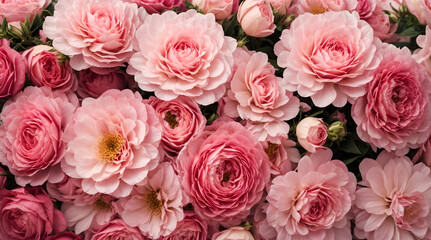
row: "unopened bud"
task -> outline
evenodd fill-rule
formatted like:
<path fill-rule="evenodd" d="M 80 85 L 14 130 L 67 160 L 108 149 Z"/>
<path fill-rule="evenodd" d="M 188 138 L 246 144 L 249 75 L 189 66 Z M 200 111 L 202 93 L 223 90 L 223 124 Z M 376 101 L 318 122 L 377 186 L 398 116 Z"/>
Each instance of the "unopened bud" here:
<path fill-rule="evenodd" d="M 347 132 L 345 124 L 341 121 L 336 121 L 329 126 L 328 131 L 328 138 L 329 140 L 334 142 L 336 141 L 340 141 L 345 137 Z"/>

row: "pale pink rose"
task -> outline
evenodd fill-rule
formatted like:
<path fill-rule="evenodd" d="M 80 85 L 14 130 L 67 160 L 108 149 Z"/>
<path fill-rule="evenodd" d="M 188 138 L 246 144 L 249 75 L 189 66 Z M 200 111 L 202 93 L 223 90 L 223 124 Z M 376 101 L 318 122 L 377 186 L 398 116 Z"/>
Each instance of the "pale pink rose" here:
<path fill-rule="evenodd" d="M 172 9 L 176 7 L 180 7 L 183 3 L 184 5 L 185 0 L 123 0 L 123 1 L 132 3 L 136 3 L 139 6 L 143 6 L 149 14 L 156 13 L 160 13 L 164 11 L 164 10 L 168 10 Z"/>
<path fill-rule="evenodd" d="M 121 209 L 120 214 L 125 223 L 133 227 L 138 227 L 145 236 L 155 239 L 171 234 L 177 226 L 178 222 L 184 218 L 184 213 L 182 207 L 182 192 L 179 180 L 173 169 L 169 163 L 161 163 L 157 169 L 151 172 L 145 183 L 134 187 L 134 189 L 130 196 L 120 200 Z"/>
<path fill-rule="evenodd" d="M 0 23 L 5 17 L 8 22 L 13 24 L 13 25 L 18 27 L 20 23 L 12 23 L 15 22 L 25 22 L 27 14 L 29 19 L 31 22 L 36 14 L 40 14 L 43 10 L 45 8 L 51 3 L 51 0 L 2 0 L 0 4 Z"/>
<path fill-rule="evenodd" d="M 65 233 L 54 235 L 49 236 L 44 240 L 84 240 L 81 237 L 81 236 L 74 234 L 76 233 L 69 232 L 65 232 Z"/>
<path fill-rule="evenodd" d="M 422 163 L 413 165 L 408 157 L 397 157 L 387 152 L 383 151 L 375 160 L 367 158 L 363 160 L 359 166 L 363 181 L 359 183 L 361 187 L 356 192 L 356 200 L 355 204 L 358 210 L 355 216 L 355 235 L 361 239 L 365 238 L 369 240 L 392 239 L 431 239 L 431 216 L 430 212 L 431 194 L 431 180 L 430 169 Z"/>
<path fill-rule="evenodd" d="M 270 171 L 268 157 L 263 148 L 250 132 L 240 124 L 226 118 L 218 118 L 211 126 L 207 126 L 204 132 L 192 139 L 179 154 L 177 160 L 181 182 L 184 191 L 190 198 L 195 211 L 201 218 L 213 222 L 218 222 L 226 226 L 238 225 L 249 214 L 252 206 L 258 203 L 262 196 L 264 188 L 270 177 Z"/>
<path fill-rule="evenodd" d="M 102 73 L 99 73 L 90 69 L 81 70 L 78 74 L 78 93 L 82 98 L 91 97 L 96 98 L 106 91 L 110 89 L 115 89 L 122 90 L 128 87 L 128 81 L 130 77 L 128 74 L 121 72 L 118 69 L 114 68 L 112 69 L 103 69 L 106 70 Z"/>
<path fill-rule="evenodd" d="M 128 225 L 121 219 L 115 219 L 100 227 L 94 235 L 92 235 L 91 240 L 105 240 L 109 239 L 116 240 L 123 240 L 121 239 L 128 240 L 146 240 L 146 239 L 142 234 L 138 228 L 132 227 Z"/>
<path fill-rule="evenodd" d="M 103 1 L 95 0 L 59 0 L 55 6 L 54 16 L 47 17 L 43 25 L 43 30 L 47 37 L 53 40 L 53 47 L 64 54 L 70 57 L 70 64 L 73 69 L 78 70 L 86 69 L 91 67 L 106 68 L 125 66 L 124 63 L 128 61 L 133 53 L 132 42 L 135 36 L 136 30 L 140 25 L 147 12 L 142 8 L 138 8 L 136 4 L 127 3 L 120 0 L 107 0 Z"/>
<path fill-rule="evenodd" d="M 62 170 L 71 177 L 82 179 L 82 189 L 89 194 L 103 193 L 119 197 L 127 196 L 131 192 L 134 185 L 144 180 L 149 172 L 157 166 L 161 156 L 158 149 L 161 138 L 161 124 L 155 113 L 154 109 L 149 105 L 142 102 L 142 97 L 138 92 L 134 93 L 130 90 L 108 90 L 97 99 L 85 98 L 82 103 L 82 107 L 78 108 L 72 119 L 66 127 L 63 139 L 68 145 L 64 159 L 61 163 Z"/>
<path fill-rule="evenodd" d="M 328 129 L 324 122 L 320 119 L 312 117 L 308 117 L 301 120 L 298 124 L 296 128 L 296 134 L 299 144 L 305 149 L 309 152 L 313 153 L 320 149 L 325 149 L 324 145 L 326 142 L 328 134 L 327 135 Z"/>
<path fill-rule="evenodd" d="M 429 137 L 427 141 L 420 147 L 418 152 L 415 155 L 412 160 L 415 163 L 419 161 L 423 162 L 423 163 L 429 167 L 431 166 L 431 137 Z"/>
<path fill-rule="evenodd" d="M 357 0 L 293 0 L 292 6 L 288 9 L 290 14 L 300 15 L 306 13 L 306 12 L 314 14 L 319 14 L 323 13 L 327 11 L 345 11 L 343 10 L 351 11 L 355 10 L 357 6 L 358 2 Z"/>
<path fill-rule="evenodd" d="M 137 31 L 136 37 L 137 41 L 136 48 L 137 53 L 132 56 L 127 72 L 135 76 L 135 80 L 144 91 L 154 91 L 156 96 L 162 100 L 167 101 L 172 100 L 181 95 L 187 96 L 196 100 L 199 104 L 208 105 L 218 101 L 224 94 L 226 90 L 225 84 L 229 79 L 233 62 L 232 54 L 236 47 L 236 43 L 233 38 L 225 37 L 221 25 L 216 22 L 213 14 L 203 15 L 198 13 L 194 10 L 188 10 L 187 12 L 178 14 L 172 11 L 168 11 L 160 15 L 154 14 L 147 17 L 145 22 Z"/>
<path fill-rule="evenodd" d="M 73 70 L 70 66 L 68 61 L 61 62 L 61 61 L 57 56 L 58 52 L 50 46 L 44 45 L 38 45 L 33 47 L 26 50 L 23 54 L 26 60 L 28 72 L 28 76 L 34 85 L 39 86 L 45 86 L 49 87 L 54 90 L 65 92 L 71 91 L 74 92 L 77 88 L 77 78 Z"/>
<path fill-rule="evenodd" d="M 206 240 L 208 232 L 208 223 L 197 215 L 192 211 L 189 210 L 184 212 L 184 218 L 180 223 L 179 221 L 176 228 L 170 235 L 163 237 L 159 238 L 159 240 Z"/>
<path fill-rule="evenodd" d="M 286 122 L 282 121 L 277 121 L 261 123 L 259 122 L 246 121 L 245 128 L 247 128 L 254 136 L 259 142 L 268 141 L 278 144 L 280 144 L 284 139 L 288 139 L 288 135 L 290 127 L 289 126 Z"/>
<path fill-rule="evenodd" d="M 152 96 L 149 100 L 143 101 L 154 107 L 157 116 L 162 124 L 162 136 L 161 145 L 168 155 L 176 157 L 186 143 L 194 136 L 200 133 L 204 128 L 206 123 L 206 119 L 201 112 L 198 104 L 191 98 L 181 96 L 171 101 L 164 101 Z"/>
<path fill-rule="evenodd" d="M 27 87 L 24 91 L 19 93 L 11 99 L 6 102 L 1 113 L 0 117 L 3 124 L 0 127 L 0 162 L 8 167 L 10 172 L 15 175 L 15 179 L 18 184 L 22 186 L 29 184 L 36 186 L 41 185 L 46 181 L 55 183 L 60 181 L 64 178 L 64 174 L 60 168 L 60 161 L 63 159 L 66 146 L 61 140 L 65 126 L 70 121 L 75 110 L 78 105 L 78 99 L 74 94 L 66 95 L 60 92 L 53 92 L 49 87 Z"/>
<path fill-rule="evenodd" d="M 277 230 L 277 240 L 297 240 L 301 239 L 326 240 L 351 240 L 350 225 L 346 215 L 351 208 L 355 197 L 354 193 L 356 186 L 356 179 L 354 174 L 350 173 L 344 163 L 338 160 L 331 160 L 332 156 L 332 151 L 328 149 L 318 151 L 310 155 L 304 156 L 300 161 L 297 169 L 288 173 L 283 176 L 276 177 L 273 181 L 267 197 L 269 204 L 266 212 L 268 223 Z"/>
<path fill-rule="evenodd" d="M 404 0 L 404 2 L 407 6 L 410 12 L 417 17 L 420 23 L 423 24 L 431 26 L 431 0 Z"/>
<path fill-rule="evenodd" d="M 383 58 L 379 66 L 373 73 L 373 79 L 368 85 L 368 93 L 356 101 L 352 107 L 352 117 L 358 126 L 357 129 L 358 136 L 364 141 L 370 144 L 374 149 L 379 148 L 383 148 L 388 151 L 394 151 L 399 155 L 404 155 L 411 148 L 417 148 L 427 140 L 431 130 L 431 120 L 430 122 L 431 107 L 429 98 L 431 93 L 431 80 L 423 67 L 414 61 L 408 48 L 399 49 L 392 45 L 384 43 L 379 48 L 382 53 Z"/>
<path fill-rule="evenodd" d="M 261 203 L 257 208 L 253 217 L 253 236 L 254 234 L 256 240 L 275 240 L 277 236 L 277 233 L 275 229 L 271 226 L 269 224 L 267 220 L 266 211 L 269 204 L 267 203 Z"/>
<path fill-rule="evenodd" d="M 373 13 L 376 8 L 376 5 L 378 0 L 357 0 L 358 3 L 355 10 L 359 13 L 360 18 L 364 20 L 370 17 Z"/>
<path fill-rule="evenodd" d="M 0 176 L 0 189 L 2 189 L 6 186 L 7 182 L 7 176 L 5 175 L 4 176 Z M 0 175 L 4 174 L 6 174 L 6 172 L 1 166 L 0 168 Z"/>
<path fill-rule="evenodd" d="M 201 11 L 207 14 L 211 13 L 215 15 L 216 20 L 224 20 L 224 19 L 232 17 L 233 14 L 237 12 L 239 5 L 239 0 L 191 0 L 190 2 L 194 5 L 198 7 Z"/>
<path fill-rule="evenodd" d="M 287 90 L 283 80 L 275 76 L 275 69 L 268 61 L 268 57 L 265 53 L 257 52 L 242 60 L 238 65 L 235 73 L 230 83 L 230 89 L 227 93 L 228 97 L 225 101 L 224 111 L 226 115 L 234 118 L 240 116 L 242 119 L 261 122 L 282 121 L 293 119 L 298 114 L 300 104 L 298 98 L 293 96 L 293 92 Z"/>
<path fill-rule="evenodd" d="M 10 42 L 4 38 L 0 40 L 0 98 L 3 98 L 15 95 L 23 88 L 26 78 L 25 76 L 27 71 L 25 61 L 23 57 L 16 51 L 9 47 Z"/>
<path fill-rule="evenodd" d="M 290 91 L 297 91 L 301 97 L 310 97 L 315 105 L 319 107 L 325 107 L 331 104 L 337 107 L 343 107 L 347 102 L 353 103 L 355 99 L 366 94 L 366 85 L 372 78 L 371 73 L 378 65 L 380 59 L 375 56 L 376 50 L 376 44 L 379 40 L 373 36 L 373 29 L 364 21 L 359 19 L 358 13 L 340 12 L 333 12 L 329 11 L 322 14 L 315 15 L 308 13 L 303 14 L 293 21 L 289 29 L 282 30 L 281 41 L 277 42 L 274 48 L 275 53 L 278 57 L 277 61 L 279 66 L 285 68 L 283 78 L 286 82 Z"/>
<path fill-rule="evenodd" d="M 272 9 L 270 4 L 268 1 L 260 0 L 244 0 L 239 7 L 237 15 L 237 19 L 241 26 L 244 32 L 248 35 L 254 37 L 266 37 L 274 33 L 276 26 L 274 23 L 274 17 Z"/>
<path fill-rule="evenodd" d="M 66 225 L 65 218 L 59 210 L 55 209 L 51 200 L 42 188 L 19 188 L 12 190 L 0 189 L 0 238 L 3 240 L 26 240 L 30 239 L 35 240 L 45 240 L 50 233 L 60 233 L 66 229 Z"/>
<path fill-rule="evenodd" d="M 383 11 L 387 8 L 385 8 L 385 5 L 381 4 L 378 2 L 376 9 L 372 12 L 371 16 L 364 20 L 368 22 L 373 29 L 374 31 L 374 36 L 375 36 L 382 40 L 386 40 L 392 37 L 395 33 L 397 29 L 398 25 L 399 24 L 391 24 L 389 18 L 389 16 Z"/>
<path fill-rule="evenodd" d="M 232 227 L 223 231 L 217 233 L 212 236 L 212 240 L 254 240 L 254 238 L 252 234 L 247 230 L 243 227 L 237 226 L 236 227 Z"/>
<path fill-rule="evenodd" d="M 278 11 L 279 13 L 284 15 L 287 14 L 287 10 L 288 10 L 293 0 L 267 0 L 275 11 Z"/>

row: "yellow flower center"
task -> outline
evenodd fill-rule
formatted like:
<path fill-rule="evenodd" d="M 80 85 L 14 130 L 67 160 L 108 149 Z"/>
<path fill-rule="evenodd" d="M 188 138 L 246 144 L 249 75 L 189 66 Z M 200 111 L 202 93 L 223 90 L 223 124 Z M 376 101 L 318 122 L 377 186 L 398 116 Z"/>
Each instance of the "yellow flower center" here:
<path fill-rule="evenodd" d="M 102 194 L 93 204 L 93 206 L 97 209 L 101 211 L 106 211 L 111 209 L 111 204 L 105 201 L 104 195 Z"/>
<path fill-rule="evenodd" d="M 147 206 L 152 212 L 153 214 L 157 215 L 161 215 L 162 209 L 163 204 L 161 200 L 158 199 L 158 194 L 156 191 L 152 190 L 150 191 L 148 191 L 145 197 L 145 202 Z"/>
<path fill-rule="evenodd" d="M 176 115 L 173 114 L 169 111 L 168 111 L 165 116 L 164 120 L 170 125 L 171 129 L 175 129 L 179 124 L 176 120 Z"/>
<path fill-rule="evenodd" d="M 310 12 L 313 14 L 320 14 L 325 12 L 329 9 L 323 8 L 323 7 L 318 5 L 314 5 L 313 7 L 312 5 Z"/>
<path fill-rule="evenodd" d="M 118 133 L 114 133 L 108 132 L 103 136 L 98 145 L 98 154 L 100 158 L 104 161 L 108 163 L 114 161 L 121 152 L 121 150 L 124 145 L 125 141 L 122 136 Z"/>
<path fill-rule="evenodd" d="M 266 153 L 270 159 L 275 155 L 278 149 L 278 145 L 270 142 L 268 142 L 268 148 L 266 149 L 265 150 Z"/>

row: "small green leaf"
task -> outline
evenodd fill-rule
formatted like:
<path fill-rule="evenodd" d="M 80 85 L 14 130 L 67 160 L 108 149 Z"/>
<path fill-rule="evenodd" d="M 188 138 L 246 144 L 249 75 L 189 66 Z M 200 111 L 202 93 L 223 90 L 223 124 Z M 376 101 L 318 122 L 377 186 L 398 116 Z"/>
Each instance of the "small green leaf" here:
<path fill-rule="evenodd" d="M 400 33 L 398 34 L 401 36 L 414 37 L 418 37 L 416 36 L 420 35 L 420 31 L 419 33 L 413 25 L 412 27 L 410 27 L 404 30 Z"/>
<path fill-rule="evenodd" d="M 357 154 L 361 154 L 362 153 L 360 149 L 358 147 L 355 142 L 355 140 L 354 136 L 350 135 L 346 137 L 344 142 L 340 145 L 340 150 L 341 150 L 347 153 Z"/>

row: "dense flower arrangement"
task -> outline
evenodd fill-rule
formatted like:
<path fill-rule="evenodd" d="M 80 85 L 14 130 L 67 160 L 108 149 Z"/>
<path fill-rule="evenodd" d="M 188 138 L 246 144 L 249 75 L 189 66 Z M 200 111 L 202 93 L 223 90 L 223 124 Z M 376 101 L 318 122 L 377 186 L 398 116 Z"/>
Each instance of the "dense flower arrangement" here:
<path fill-rule="evenodd" d="M 20 0 L 1 0 L 0 8 L 0 240 L 207 240 L 375 240 L 431 240 L 431 2 L 426 0 Z"/>

